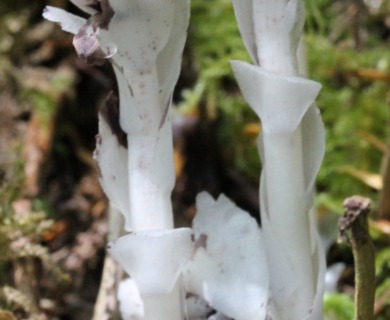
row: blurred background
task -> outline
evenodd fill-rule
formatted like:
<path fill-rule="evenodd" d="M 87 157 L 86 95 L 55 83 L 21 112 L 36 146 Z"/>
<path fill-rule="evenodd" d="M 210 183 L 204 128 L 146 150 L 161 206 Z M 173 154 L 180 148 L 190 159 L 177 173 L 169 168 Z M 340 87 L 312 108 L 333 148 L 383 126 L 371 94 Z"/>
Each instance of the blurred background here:
<path fill-rule="evenodd" d="M 73 13 L 84 14 L 66 0 L 1 0 L 0 5 L 0 319 L 68 320 L 91 319 L 100 282 L 105 253 L 107 226 L 107 200 L 99 185 L 96 165 L 92 157 L 97 129 L 97 113 L 107 95 L 116 86 L 109 63 L 94 68 L 77 57 L 72 45 L 72 36 L 60 30 L 58 26 L 42 19 L 41 14 L 45 5 L 62 7 Z M 342 213 L 342 200 L 356 193 L 371 198 L 374 204 L 369 227 L 377 249 L 376 265 L 377 291 L 375 310 L 376 319 L 390 319 L 390 150 L 389 146 L 390 20 L 390 0 L 306 0 L 307 16 L 305 39 L 309 78 L 320 82 L 324 86 L 317 102 L 323 116 L 327 133 L 327 151 L 317 182 L 316 202 L 321 232 L 327 248 L 330 281 L 324 309 L 327 319 L 348 320 L 353 318 L 353 260 L 348 245 L 337 243 L 337 219 Z M 262 131 L 257 118 L 243 100 L 230 68 L 229 60 L 249 60 L 238 31 L 231 3 L 227 0 L 192 0 L 192 13 L 182 72 L 174 95 L 173 118 L 177 182 L 172 196 L 177 226 L 189 225 L 195 213 L 194 201 L 197 193 L 205 189 L 215 196 L 224 193 L 258 220 L 259 214 L 258 187 L 261 165 L 256 147 L 257 135 Z"/>

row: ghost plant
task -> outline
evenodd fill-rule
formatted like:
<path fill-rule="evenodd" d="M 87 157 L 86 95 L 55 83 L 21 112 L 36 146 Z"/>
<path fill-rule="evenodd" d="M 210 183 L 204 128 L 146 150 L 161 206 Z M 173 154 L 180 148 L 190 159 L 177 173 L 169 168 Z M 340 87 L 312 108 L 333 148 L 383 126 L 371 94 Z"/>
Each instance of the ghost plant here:
<path fill-rule="evenodd" d="M 189 18 L 189 0 L 71 0 L 76 5 L 90 16 L 87 20 L 57 8 L 47 7 L 43 13 L 46 19 L 60 23 L 63 30 L 75 34 L 73 43 L 78 54 L 91 62 L 99 62 L 103 59 L 110 59 L 116 75 L 119 92 L 119 107 L 114 96 L 110 95 L 106 106 L 100 114 L 99 131 L 95 156 L 99 164 L 102 185 L 112 204 L 118 208 L 125 218 L 125 230 L 131 233 L 110 244 L 111 253 L 134 279 L 143 301 L 143 319 L 157 319 L 165 314 L 168 319 L 183 319 L 182 295 L 179 275 L 191 252 L 191 229 L 173 229 L 173 217 L 170 196 L 174 183 L 173 153 L 171 127 L 169 112 L 173 89 L 179 74 Z"/>
<path fill-rule="evenodd" d="M 261 154 L 263 165 L 260 187 L 261 219 L 270 273 L 271 293 L 271 300 L 274 306 L 273 319 L 321 319 L 321 306 L 324 271 L 324 255 L 316 232 L 313 214 L 313 191 L 314 179 L 324 154 L 324 130 L 319 112 L 314 103 L 321 87 L 318 83 L 299 76 L 300 67 L 298 62 L 297 51 L 301 36 L 304 18 L 304 5 L 302 0 L 233 0 L 236 17 L 242 37 L 254 65 L 238 61 L 231 62 L 233 70 L 244 97 L 261 120 L 262 133 L 258 143 L 258 148 Z"/>
<path fill-rule="evenodd" d="M 174 229 L 170 196 L 174 179 L 170 108 L 173 88 L 177 80 L 189 17 L 189 0 L 70 0 L 91 17 L 84 19 L 57 8 L 47 7 L 43 15 L 49 20 L 59 22 L 64 30 L 75 34 L 73 43 L 78 54 L 91 62 L 98 63 L 103 59 L 111 59 L 117 80 L 119 95 L 119 106 L 115 95 L 110 95 L 99 117 L 99 132 L 95 157 L 99 164 L 102 184 L 111 202 L 124 215 L 126 235 L 111 243 L 108 250 L 132 278 L 122 283 L 119 289 L 120 310 L 124 319 L 226 319 L 251 320 L 320 319 L 324 263 L 311 212 L 314 178 L 322 158 L 324 146 L 322 123 L 314 102 L 321 85 L 298 76 L 297 49 L 304 17 L 301 0 L 233 0 L 240 31 L 255 65 L 234 61 L 232 66 L 244 96 L 261 119 L 263 131 L 259 144 L 263 161 L 260 201 L 263 230 L 259 228 L 255 220 L 222 195 L 216 201 L 204 192 L 197 197 L 198 212 L 193 223 L 193 230 L 186 228 Z M 187 293 L 187 311 L 184 307 L 184 286 Z M 210 316 L 212 308 L 218 312 Z"/>

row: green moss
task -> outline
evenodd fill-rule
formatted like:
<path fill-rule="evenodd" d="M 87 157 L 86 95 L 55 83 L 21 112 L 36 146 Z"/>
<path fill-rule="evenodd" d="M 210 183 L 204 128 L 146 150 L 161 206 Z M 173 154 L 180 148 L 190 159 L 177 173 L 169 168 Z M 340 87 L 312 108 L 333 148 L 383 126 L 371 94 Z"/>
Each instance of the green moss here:
<path fill-rule="evenodd" d="M 12 151 L 20 156 L 17 157 L 16 157 L 12 164 L 9 165 L 7 175 L 6 177 L 1 177 L 0 181 L 0 212 L 4 212 L 8 214 L 10 208 L 13 201 L 22 197 L 24 185 L 24 162 L 21 156 L 21 146 L 16 145 Z"/>
<path fill-rule="evenodd" d="M 201 105 L 205 107 L 208 117 L 212 119 L 218 118 L 218 137 L 226 164 L 236 168 L 257 180 L 260 168 L 260 163 L 258 153 L 254 143 L 248 143 L 248 140 L 254 140 L 244 134 L 243 128 L 245 124 L 258 120 L 241 96 L 230 66 L 230 60 L 240 60 L 249 61 L 249 56 L 244 46 L 238 30 L 231 1 L 223 0 L 213 0 L 205 2 L 200 0 L 193 0 L 192 5 L 192 13 L 188 41 L 189 46 L 188 50 L 193 68 L 197 74 L 197 80 L 193 87 L 184 91 L 183 100 L 179 108 L 182 112 L 191 113 Z"/>
<path fill-rule="evenodd" d="M 323 88 L 317 103 L 322 112 L 323 118 L 327 132 L 326 155 L 318 177 L 319 190 L 330 194 L 332 198 L 341 200 L 352 194 L 364 194 L 375 198 L 376 193 L 363 183 L 343 172 L 342 168 L 347 164 L 361 170 L 378 173 L 383 155 L 362 137 L 361 133 L 368 132 L 385 143 L 387 135 L 388 107 L 386 99 L 388 91 L 388 86 L 386 82 L 366 78 L 358 73 L 367 70 L 371 70 L 378 73 L 389 72 L 389 63 L 390 55 L 385 54 L 386 47 L 369 48 L 359 51 L 346 48 L 342 50 L 326 39 L 315 35 L 308 35 L 307 40 L 307 53 L 311 78 L 323 84 Z"/>

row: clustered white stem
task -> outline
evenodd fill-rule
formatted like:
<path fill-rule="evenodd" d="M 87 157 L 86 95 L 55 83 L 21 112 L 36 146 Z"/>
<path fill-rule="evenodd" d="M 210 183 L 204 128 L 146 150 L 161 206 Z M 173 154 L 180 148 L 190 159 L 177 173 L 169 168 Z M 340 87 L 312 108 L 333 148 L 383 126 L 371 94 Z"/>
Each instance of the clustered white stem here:
<path fill-rule="evenodd" d="M 109 251 L 131 277 L 121 284 L 119 291 L 120 310 L 124 319 L 188 319 L 285 320 L 298 319 L 321 320 L 321 305 L 325 266 L 323 253 L 316 231 L 313 213 L 313 192 L 314 180 L 324 154 L 324 130 L 319 112 L 314 103 L 321 86 L 300 76 L 297 49 L 301 37 L 304 15 L 303 0 L 233 0 L 239 28 L 254 65 L 238 61 L 232 61 L 232 67 L 244 97 L 261 119 L 262 133 L 257 145 L 263 162 L 260 190 L 262 230 L 256 221 L 222 195 L 216 201 L 204 192 L 197 197 L 197 213 L 192 228 L 174 229 L 172 207 L 170 196 L 174 183 L 173 153 L 170 108 L 173 89 L 178 77 L 189 18 L 189 0 L 70 0 L 91 16 L 87 20 L 53 7 L 47 7 L 44 13 L 46 19 L 60 23 L 64 30 L 75 34 L 73 42 L 79 55 L 94 63 L 110 58 L 117 78 L 119 106 L 111 95 L 104 110 L 99 117 L 99 135 L 95 157 L 99 164 L 102 185 L 111 202 L 124 216 L 127 235 L 109 243 Z M 188 297 L 186 310 L 184 300 L 186 291 Z M 213 308 L 216 315 L 208 315 Z"/>

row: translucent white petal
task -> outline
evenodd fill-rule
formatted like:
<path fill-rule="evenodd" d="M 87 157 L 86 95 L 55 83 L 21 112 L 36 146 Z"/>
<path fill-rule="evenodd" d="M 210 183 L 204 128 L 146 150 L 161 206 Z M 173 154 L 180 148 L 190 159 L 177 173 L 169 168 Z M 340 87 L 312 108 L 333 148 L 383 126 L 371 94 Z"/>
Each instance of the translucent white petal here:
<path fill-rule="evenodd" d="M 190 257 L 192 244 L 191 238 L 192 232 L 190 228 L 179 228 L 181 229 L 144 231 L 129 234 L 120 238 L 116 241 L 111 242 L 108 246 L 109 251 L 125 270 L 135 281 L 139 289 L 142 294 L 165 294 L 172 291 L 180 273 Z"/>
<path fill-rule="evenodd" d="M 169 39 L 166 45 L 158 55 L 157 60 L 157 69 L 161 90 L 161 104 L 164 108 L 170 103 L 169 99 L 176 83 L 180 72 L 182 55 L 187 34 L 190 11 L 190 0 L 175 0 L 175 12 L 172 31 L 171 31 Z"/>
<path fill-rule="evenodd" d="M 305 184 L 306 190 L 311 198 L 313 198 L 311 192 L 314 185 L 315 179 L 325 154 L 325 128 L 319 110 L 314 104 L 307 111 L 302 120 L 302 132 L 305 132 L 302 136 L 303 149 L 308 151 L 303 153 L 303 157 L 305 172 Z"/>
<path fill-rule="evenodd" d="M 119 283 L 117 295 L 119 304 L 119 308 L 122 320 L 144 320 L 144 313 L 143 302 L 139 291 L 137 286 L 135 282 L 132 278 L 128 278 L 123 280 Z"/>
<path fill-rule="evenodd" d="M 291 76 L 282 76 L 268 72 L 261 68 L 239 61 L 232 61 L 231 63 L 236 78 L 245 99 L 260 118 L 262 122 L 262 128 L 264 132 L 281 133 L 291 132 L 295 131 L 307 110 L 313 103 L 318 94 L 321 87 L 319 83 L 299 77 Z"/>
<path fill-rule="evenodd" d="M 315 267 L 316 272 L 317 270 L 316 277 L 317 275 L 316 282 L 316 291 L 311 308 L 308 315 L 304 320 L 317 320 L 323 318 L 323 299 L 325 287 L 325 283 L 326 265 L 324 250 L 321 240 L 317 232 L 316 233 L 316 250 L 313 256 L 313 264 Z"/>
<path fill-rule="evenodd" d="M 276 65 L 280 64 L 291 63 L 295 65 L 297 49 L 302 33 L 304 23 L 305 13 L 303 1 L 299 0 L 280 0 L 276 1 L 253 1 L 253 20 L 256 45 L 257 45 L 257 52 L 260 65 L 270 71 L 282 70 L 286 71 L 285 67 L 280 68 Z M 287 74 L 292 74 L 292 70 Z"/>
<path fill-rule="evenodd" d="M 50 6 L 46 6 L 43 12 L 43 17 L 50 21 L 59 23 L 62 29 L 63 30 L 70 33 L 76 34 L 80 29 L 86 22 L 86 19 L 80 17 L 67 12 L 65 10 Z"/>
<path fill-rule="evenodd" d="M 264 319 L 266 314 L 266 308 L 268 300 L 269 281 L 267 267 L 265 259 L 265 250 L 260 230 L 255 220 L 249 214 L 235 206 L 229 199 L 222 195 L 215 201 L 208 193 L 200 193 L 197 198 L 197 205 L 198 211 L 193 223 L 193 228 L 195 236 L 195 246 L 193 259 L 189 264 L 188 268 L 184 275 L 188 291 L 202 296 L 213 308 L 230 317 L 238 320 L 257 319 Z"/>
<path fill-rule="evenodd" d="M 279 69 L 277 65 L 280 64 L 284 65 L 291 58 L 290 45 L 290 39 L 285 27 L 286 20 L 283 14 L 285 8 L 288 0 L 268 1 L 259 1 L 253 0 L 253 21 L 254 25 L 255 41 L 257 48 L 257 53 L 259 65 L 264 68 L 271 71 L 275 71 Z M 282 71 L 285 67 L 281 67 Z"/>
<path fill-rule="evenodd" d="M 278 315 L 275 319 L 289 319 L 284 317 L 279 309 L 284 309 L 289 310 L 296 304 L 296 300 L 299 295 L 299 288 L 300 284 L 296 275 L 295 267 L 289 257 L 289 255 L 279 237 L 275 232 L 270 222 L 267 212 L 266 195 L 265 176 L 263 171 L 261 178 L 260 189 L 261 215 L 262 229 L 266 244 L 267 256 L 269 265 L 270 283 L 273 293 L 277 292 L 277 300 L 271 299 L 271 301 L 275 304 L 280 301 L 280 305 L 275 305 L 275 309 L 274 312 Z"/>
<path fill-rule="evenodd" d="M 284 12 L 286 32 L 288 34 L 290 34 L 291 52 L 295 54 L 297 51 L 298 45 L 300 41 L 302 34 L 304 24 L 305 20 L 305 11 L 304 2 L 300 0 L 289 0 L 287 5 L 285 8 Z"/>
<path fill-rule="evenodd" d="M 122 130 L 130 134 L 131 133 L 139 132 L 143 128 L 143 124 L 136 106 L 135 98 L 132 94 L 132 89 L 129 84 L 122 70 L 121 70 L 116 66 L 114 64 L 114 69 L 117 81 L 119 92 L 120 116 L 120 123 Z"/>
<path fill-rule="evenodd" d="M 123 147 L 119 145 L 117 138 L 112 132 L 105 120 L 99 115 L 99 136 L 94 157 L 99 166 L 100 172 L 100 181 L 104 190 L 114 207 L 116 207 L 127 221 L 129 212 L 128 187 L 127 160 L 127 150 Z"/>
<path fill-rule="evenodd" d="M 242 37 L 247 50 L 249 53 L 252 60 L 257 66 L 259 63 L 257 55 L 257 47 L 255 39 L 253 12 L 253 0 L 233 0 L 234 11 L 239 29 L 240 33 Z"/>
<path fill-rule="evenodd" d="M 117 54 L 113 57 L 116 68 L 125 78 L 129 86 L 132 97 L 121 104 L 121 126 L 126 133 L 135 133 L 139 124 L 136 119 L 144 119 L 142 125 L 147 121 L 148 128 L 160 128 L 169 110 L 173 88 L 178 78 L 181 65 L 181 58 L 187 31 L 189 16 L 189 0 L 131 0 L 129 1 L 118 1 L 110 3 L 115 13 L 108 28 L 109 37 L 103 37 L 102 44 L 109 40 L 115 43 L 118 49 Z"/>
<path fill-rule="evenodd" d="M 283 242 L 283 234 L 278 234 L 274 229 L 266 211 L 267 206 L 265 197 L 266 189 L 264 182 L 265 178 L 263 173 L 261 179 L 260 192 L 262 227 L 264 238 L 266 242 L 267 254 L 270 266 L 270 275 L 272 292 L 277 294 L 277 299 L 270 299 L 275 303 L 273 312 L 277 319 L 287 319 L 296 318 L 296 312 L 299 312 L 299 305 L 307 305 L 306 316 L 299 316 L 307 320 L 315 320 L 322 319 L 322 300 L 324 288 L 324 279 L 326 268 L 324 250 L 314 224 L 310 224 L 311 232 L 313 235 L 311 247 L 315 248 L 312 256 L 312 260 L 314 272 L 315 294 L 312 301 L 302 301 L 301 289 L 303 284 L 299 282 L 298 270 L 299 266 L 294 265 L 289 257 L 295 253 L 287 252 Z"/>
<path fill-rule="evenodd" d="M 118 45 L 118 53 L 122 58 L 126 60 L 126 65 L 131 67 L 141 73 L 147 73 L 154 67 L 157 56 L 167 43 L 174 23 L 175 5 L 174 1 L 170 0 L 131 0 L 127 1 L 110 1 L 115 14 L 110 23 L 109 30 L 111 34 L 111 40 Z"/>

